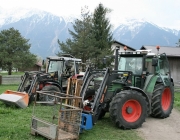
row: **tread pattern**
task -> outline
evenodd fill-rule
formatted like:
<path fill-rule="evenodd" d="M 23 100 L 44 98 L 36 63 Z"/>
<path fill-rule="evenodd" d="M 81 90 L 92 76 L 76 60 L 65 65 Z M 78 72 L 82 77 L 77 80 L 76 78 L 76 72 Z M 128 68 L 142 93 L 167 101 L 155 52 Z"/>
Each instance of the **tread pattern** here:
<path fill-rule="evenodd" d="M 60 89 L 56 86 L 52 85 L 48 85 L 48 86 L 43 87 L 42 91 L 55 91 L 60 92 Z M 48 96 L 43 94 L 40 94 L 40 101 L 48 101 Z"/>
<path fill-rule="evenodd" d="M 113 122 L 114 122 L 117 127 L 124 129 L 134 129 L 140 127 L 145 120 L 148 114 L 148 102 L 147 102 L 145 97 L 140 92 L 133 90 L 125 90 L 116 94 L 113 98 L 110 104 L 110 117 Z M 140 118 L 136 121 L 131 123 L 126 121 L 123 117 L 121 111 L 122 108 L 124 103 L 129 100 L 133 100 L 137 100 L 140 104 L 142 108 L 142 112 Z"/>
<path fill-rule="evenodd" d="M 174 98 L 174 93 L 172 90 L 171 95 L 171 103 L 169 109 L 166 111 L 163 110 L 161 104 L 161 96 L 165 88 L 163 84 L 161 83 L 157 84 L 156 83 L 152 97 L 151 112 L 151 116 L 158 118 L 166 118 L 170 116 L 168 115 L 170 115 L 173 108 Z"/>

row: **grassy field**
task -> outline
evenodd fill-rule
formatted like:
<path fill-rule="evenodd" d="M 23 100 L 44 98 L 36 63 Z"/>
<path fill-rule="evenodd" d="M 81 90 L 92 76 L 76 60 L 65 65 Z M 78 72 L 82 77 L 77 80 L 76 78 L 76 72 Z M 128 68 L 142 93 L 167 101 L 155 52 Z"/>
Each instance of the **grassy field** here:
<path fill-rule="evenodd" d="M 0 103 L 0 140 L 43 140 L 44 138 L 40 136 L 34 136 L 30 134 L 30 130 L 31 118 L 33 107 L 32 105 L 24 109 L 21 109 L 14 107 L 7 106 L 1 102 Z M 134 130 L 122 130 L 115 127 L 112 123 L 109 117 L 109 114 L 106 114 L 106 115 L 103 119 L 98 121 L 96 125 L 95 124 L 92 130 L 85 131 L 81 134 L 80 135 L 80 140 L 142 140 L 137 134 Z M 18 85 L 0 85 L 0 93 L 8 89 L 13 90 L 17 90 Z M 180 111 L 180 93 L 175 93 L 175 107 L 179 109 Z"/>
<path fill-rule="evenodd" d="M 44 138 L 40 136 L 34 136 L 30 134 L 31 114 L 32 116 L 33 105 L 31 105 L 25 109 L 21 109 L 14 107 L 7 106 L 1 102 L 0 103 L 0 140 L 43 140 Z M 141 140 L 141 138 L 137 136 L 136 132 L 133 130 L 124 130 L 118 129 L 114 126 L 109 118 L 109 114 L 107 114 L 102 120 L 98 121 L 96 125 L 95 124 L 92 130 L 85 131 L 81 134 L 80 135 L 80 139 L 83 140 L 133 140 Z M 0 85 L 0 93 L 2 93 L 6 90 L 8 89 L 13 90 L 17 90 L 18 85 Z"/>
<path fill-rule="evenodd" d="M 12 75 L 24 75 L 24 72 L 12 72 Z M 0 75 L 8 75 L 8 73 L 6 72 L 0 72 Z"/>
<path fill-rule="evenodd" d="M 177 108 L 180 112 L 180 93 L 179 89 L 178 92 L 175 92 L 174 107 Z"/>

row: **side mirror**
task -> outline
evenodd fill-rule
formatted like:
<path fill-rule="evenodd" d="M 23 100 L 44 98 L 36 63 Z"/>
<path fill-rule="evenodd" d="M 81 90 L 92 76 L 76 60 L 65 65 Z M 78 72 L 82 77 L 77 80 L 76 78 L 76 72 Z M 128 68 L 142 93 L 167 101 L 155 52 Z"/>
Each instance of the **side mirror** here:
<path fill-rule="evenodd" d="M 152 58 L 152 66 L 157 66 L 158 62 L 158 59 L 156 58 Z"/>

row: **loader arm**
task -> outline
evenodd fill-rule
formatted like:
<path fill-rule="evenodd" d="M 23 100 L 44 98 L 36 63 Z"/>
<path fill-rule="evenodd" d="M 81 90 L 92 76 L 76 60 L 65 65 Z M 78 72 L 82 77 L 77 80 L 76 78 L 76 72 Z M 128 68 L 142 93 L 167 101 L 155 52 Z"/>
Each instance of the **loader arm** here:
<path fill-rule="evenodd" d="M 93 102 L 90 103 L 90 106 L 89 113 L 92 114 L 93 119 L 93 123 L 95 123 L 97 121 L 99 114 L 99 113 L 101 110 L 102 109 L 100 101 L 103 94 L 105 90 L 107 81 L 109 76 L 110 70 L 109 68 L 108 68 L 104 70 L 95 70 L 91 68 L 87 68 L 86 73 L 85 71 L 85 76 L 83 78 L 83 84 L 80 93 L 81 98 L 82 96 L 82 102 L 86 102 L 86 98 L 88 93 L 87 93 L 89 89 L 93 88 L 94 93 L 93 94 Z M 87 110 L 85 109 L 84 109 L 85 113 Z"/>
<path fill-rule="evenodd" d="M 47 73 L 40 72 L 34 71 L 32 72 L 26 72 L 23 77 L 22 81 L 19 86 L 17 91 L 6 90 L 5 92 L 0 95 L 0 101 L 2 101 L 7 104 L 11 105 L 15 105 L 21 108 L 24 108 L 28 106 L 28 105 L 34 98 L 35 93 L 37 89 L 37 86 L 40 80 L 42 79 L 44 80 L 49 78 L 51 76 Z"/>
<path fill-rule="evenodd" d="M 92 105 L 93 113 L 93 123 L 96 123 L 98 119 L 102 109 L 102 103 L 100 103 L 100 101 L 102 97 L 102 96 L 105 92 L 108 79 L 109 79 L 110 70 L 111 69 L 107 68 L 104 76 L 99 88 L 98 92 L 97 92 L 94 100 L 94 104 Z"/>

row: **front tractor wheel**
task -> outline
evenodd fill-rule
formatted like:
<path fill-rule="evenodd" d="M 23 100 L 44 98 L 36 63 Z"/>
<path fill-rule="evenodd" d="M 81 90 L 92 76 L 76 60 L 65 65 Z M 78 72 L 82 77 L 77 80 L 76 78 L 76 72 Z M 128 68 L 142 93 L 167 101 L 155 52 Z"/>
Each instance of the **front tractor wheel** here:
<path fill-rule="evenodd" d="M 124 90 L 114 96 L 111 103 L 110 104 L 110 116 L 112 120 L 117 126 L 117 127 L 125 129 L 134 129 L 140 127 L 145 120 L 147 116 L 148 112 L 148 104 L 144 96 L 140 92 L 133 90 Z"/>
<path fill-rule="evenodd" d="M 158 118 L 164 118 L 169 117 L 169 116 L 171 113 L 173 107 L 174 99 L 174 94 L 173 90 L 170 89 L 172 88 L 166 87 L 162 84 L 157 84 L 154 89 L 154 91 L 152 97 L 152 102 L 151 106 L 152 110 L 151 116 Z"/>

